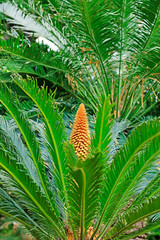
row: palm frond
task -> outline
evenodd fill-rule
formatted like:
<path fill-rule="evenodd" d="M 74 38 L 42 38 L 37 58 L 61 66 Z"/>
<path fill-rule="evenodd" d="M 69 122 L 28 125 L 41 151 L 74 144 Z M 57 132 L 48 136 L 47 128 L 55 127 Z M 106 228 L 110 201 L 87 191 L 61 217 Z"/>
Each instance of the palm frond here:
<path fill-rule="evenodd" d="M 32 158 L 38 174 L 41 184 L 43 190 L 48 198 L 48 200 L 51 204 L 52 205 L 54 203 L 51 203 L 50 196 L 51 192 L 49 190 L 48 185 L 46 181 L 45 168 L 42 159 L 39 146 L 33 131 L 31 131 L 31 127 L 25 116 L 20 111 L 17 106 L 18 102 L 16 104 L 14 100 L 12 91 L 8 89 L 5 85 L 1 84 L 0 91 L 0 100 L 9 112 L 15 121 L 23 137 L 29 151 Z"/>
<path fill-rule="evenodd" d="M 52 157 L 51 162 L 52 160 L 52 170 L 55 175 L 56 179 L 57 186 L 59 190 L 59 193 L 62 200 L 65 197 L 66 202 L 67 200 L 66 185 L 65 180 L 67 173 L 65 158 L 65 156 L 63 148 L 63 143 L 66 139 L 63 122 L 60 115 L 55 107 L 54 101 L 54 97 L 52 93 L 48 95 L 46 90 L 43 88 L 40 90 L 37 85 L 37 82 L 34 86 L 31 78 L 26 81 L 21 78 L 20 79 L 16 78 L 15 79 L 15 80 L 18 85 L 33 101 L 39 109 L 41 114 L 44 119 L 45 127 L 45 133 L 47 141 L 47 147 L 49 150 L 50 154 Z"/>
<path fill-rule="evenodd" d="M 146 202 L 144 202 L 138 207 L 134 210 L 132 209 L 130 213 L 125 215 L 124 213 L 124 219 L 123 216 L 119 224 L 117 224 L 112 228 L 112 232 L 110 236 L 115 237 L 118 235 L 120 236 L 120 234 L 126 231 L 129 227 L 134 225 L 137 222 L 160 211 L 159 203 L 160 199 L 160 197 L 156 197 L 158 198 L 153 198 L 149 200 Z M 111 239 L 109 238 L 111 237 L 107 238 L 105 239 Z M 123 240 L 123 237 L 122 238 Z"/>
<path fill-rule="evenodd" d="M 123 88 L 126 88 L 126 80 L 132 79 L 134 82 L 134 78 L 140 70 L 136 66 L 141 67 L 143 63 L 139 60 L 144 50 L 152 35 L 153 30 L 155 26 L 158 22 L 157 15 L 159 11 L 159 2 L 155 0 L 151 2 L 147 0 L 140 4 L 138 0 L 133 2 L 129 0 L 125 1 L 117 1 L 113 1 L 113 5 L 116 6 L 119 16 L 116 23 L 119 28 L 117 32 L 117 36 L 119 39 L 118 47 L 116 56 L 113 62 L 116 66 L 117 61 L 118 82 L 117 97 L 117 116 L 119 116 L 120 112 L 121 99 L 123 92 Z M 145 69 L 147 67 L 145 64 Z"/>
<path fill-rule="evenodd" d="M 0 205 L 0 213 L 6 216 L 9 216 L 21 223 L 28 229 L 30 230 L 33 236 L 39 236 L 39 239 L 49 239 L 49 236 L 47 232 L 36 223 L 24 210 L 20 205 L 16 203 L 14 199 L 9 196 L 1 187 L 0 190 L 0 200 L 1 198 Z"/>
<path fill-rule="evenodd" d="M 44 79 L 51 82 L 55 87 L 61 87 L 65 91 L 73 96 L 75 95 L 76 97 L 82 101 L 84 100 L 75 92 L 73 94 L 72 88 L 69 83 L 69 82 L 63 73 L 60 74 L 57 69 L 51 69 L 46 71 L 46 66 L 38 65 L 32 61 L 26 63 L 26 59 L 19 59 L 16 55 L 13 60 L 10 56 L 6 55 L 5 55 L 0 58 L 1 67 L 0 65 L 0 75 L 1 81 L 10 82 L 13 80 L 12 78 L 15 73 L 18 73 L 22 75 L 25 74 L 30 75 L 36 77 L 37 80 L 42 79 Z M 41 51 L 45 51 L 46 47 L 41 46 L 41 50 L 39 49 Z"/>
<path fill-rule="evenodd" d="M 85 236 L 90 225 L 92 220 L 94 220 L 97 215 L 99 210 L 100 204 L 98 195 L 99 195 L 103 177 L 104 171 L 104 161 L 101 153 L 95 153 L 95 155 L 83 162 L 80 161 L 75 154 L 73 146 L 66 142 L 65 146 L 65 150 L 70 167 L 69 166 L 68 187 L 68 191 L 70 210 L 70 218 L 72 222 L 75 232 L 78 233 L 80 228 L 80 232 L 81 240 Z"/>
<path fill-rule="evenodd" d="M 69 74 L 72 75 L 70 71 L 67 71 L 70 69 L 70 65 L 72 65 L 72 63 L 70 59 L 65 59 L 65 62 L 63 62 L 64 58 L 63 57 L 63 52 L 58 52 L 56 53 L 52 51 L 44 53 L 44 45 L 40 46 L 38 43 L 34 43 L 29 46 L 25 39 L 26 38 L 22 39 L 20 37 L 18 38 L 5 40 L 0 40 L 1 51 L 5 52 L 3 53 L 11 54 L 15 55 L 15 56 L 37 64 L 37 65 L 41 65 L 48 68 L 55 69 L 53 70 L 64 72 Z M 45 46 L 46 50 L 48 49 Z M 73 62 L 75 62 L 74 59 Z M 69 50 L 68 53 L 69 55 Z M 64 67 L 67 66 L 66 68 Z"/>
<path fill-rule="evenodd" d="M 128 119 L 134 123 L 137 119 L 146 114 L 157 104 L 157 101 L 156 101 L 149 107 L 148 108 L 147 103 L 152 96 L 153 98 L 153 91 L 154 89 L 154 93 L 158 93 L 160 89 L 159 83 L 156 81 L 154 82 L 151 83 L 153 84 L 148 85 L 147 90 L 143 96 L 143 104 L 142 101 L 139 99 L 141 98 L 142 100 L 142 94 L 141 96 L 140 91 L 144 91 L 141 89 L 137 91 L 135 96 L 134 97 L 132 96 L 134 99 L 132 102 L 132 104 L 128 104 L 128 108 L 130 108 L 130 110 L 124 112 L 127 112 L 127 113 L 126 117 L 125 114 L 123 111 L 122 114 L 124 113 L 124 115 L 123 116 Z M 139 104 L 137 104 L 138 102 Z M 137 103 L 136 102 L 137 100 Z M 141 105 L 140 103 L 141 102 Z"/>
<path fill-rule="evenodd" d="M 2 3 L 0 5 L 0 12 L 2 12 L 10 18 L 6 19 L 11 23 L 17 25 L 23 29 L 21 30 L 27 31 L 28 36 L 30 33 L 32 36 L 33 32 L 34 32 L 36 36 L 42 36 L 53 42 L 58 48 L 63 49 L 66 42 L 65 40 L 55 28 L 42 20 L 42 22 L 38 21 L 40 22 L 35 21 L 34 16 L 30 14 L 25 15 L 24 12 L 21 11 L 21 9 L 17 8 L 17 6 L 12 3 L 14 2 L 10 3 L 8 0 L 8 2 Z"/>
<path fill-rule="evenodd" d="M 111 17 L 115 16 L 113 12 L 108 12 L 108 4 L 103 1 L 98 2 L 94 1 L 91 2 L 70 0 L 65 2 L 63 6 L 65 8 L 67 8 L 68 15 L 72 20 L 73 25 L 75 30 L 78 29 L 78 34 L 82 39 L 83 44 L 82 46 L 89 49 L 90 57 L 93 56 L 94 61 L 97 61 L 103 73 L 102 77 L 97 81 L 100 81 L 101 86 L 104 91 L 104 94 L 110 92 L 109 84 L 107 76 L 105 61 L 111 48 L 113 49 L 113 42 L 114 34 L 106 27 L 106 23 L 111 23 Z M 109 46 L 106 49 L 106 43 Z M 101 28 L 97 28 L 97 26 L 101 26 Z M 95 54 L 95 59 L 94 57 Z"/>
<path fill-rule="evenodd" d="M 14 193 L 18 193 L 21 191 L 23 194 L 23 198 L 24 202 L 28 204 L 29 209 L 33 211 L 35 214 L 35 216 L 37 212 L 37 217 L 41 219 L 41 222 L 43 219 L 44 227 L 46 221 L 51 225 L 53 229 L 51 230 L 52 234 L 57 234 L 64 238 L 61 228 L 58 224 L 61 221 L 58 221 L 58 217 L 56 215 L 57 213 L 52 210 L 51 209 L 48 203 L 49 203 L 47 198 L 33 181 L 33 180 L 29 178 L 28 174 L 25 173 L 25 170 L 23 166 L 19 163 L 17 163 L 16 159 L 12 158 L 1 149 L 0 152 L 0 165 L 4 172 L 3 177 L 1 181 L 3 180 L 3 184 L 5 184 L 5 188 L 14 189 Z M 6 183 L 5 181 L 5 177 L 10 180 L 10 185 L 8 185 L 8 180 Z"/>
<path fill-rule="evenodd" d="M 21 163 L 26 168 L 28 173 L 37 184 L 37 185 L 41 186 L 39 178 L 37 174 L 36 169 L 32 161 L 31 157 L 25 147 L 20 137 L 19 133 L 17 133 L 9 121 L 5 120 L 5 118 L 1 117 L 0 118 L 0 134 L 1 132 L 0 141 L 1 142 L 0 144 L 3 144 L 3 148 L 9 153 L 15 154 L 14 155 L 14 157 L 18 159 Z"/>
<path fill-rule="evenodd" d="M 109 154 L 109 158 L 110 162 L 112 161 L 116 153 L 124 144 L 126 140 L 126 137 L 125 132 L 130 126 L 130 122 L 127 120 L 123 120 L 119 121 L 114 121 L 110 131 L 111 133 L 111 140 L 108 144 Z"/>
<path fill-rule="evenodd" d="M 133 162 L 136 158 L 136 154 L 138 157 L 140 149 L 144 148 L 146 144 L 150 141 L 154 139 L 156 139 L 156 141 L 159 141 L 159 137 L 160 133 L 159 126 L 160 128 L 159 122 L 153 120 L 147 123 L 144 123 L 140 126 L 135 129 L 129 137 L 121 150 L 117 152 L 115 156 L 114 161 L 108 169 L 106 176 L 106 185 L 105 187 L 103 196 L 101 200 L 101 209 L 102 207 L 100 218 L 96 228 L 94 234 L 97 232 L 100 225 L 102 221 L 104 221 L 106 225 L 104 226 L 108 226 L 107 222 L 110 223 L 110 220 L 109 220 L 112 215 L 113 210 L 116 208 L 116 202 L 118 205 L 119 199 L 119 195 L 120 197 L 122 192 L 122 188 L 118 187 L 122 185 L 119 183 L 122 183 L 123 187 L 123 190 L 125 190 L 123 183 L 123 180 L 125 180 L 126 175 L 128 171 L 131 167 L 133 163 Z M 159 149 L 155 149 L 155 153 L 158 152 Z M 109 205 L 115 205 L 111 207 L 110 209 Z M 105 231 L 106 227 L 102 230 Z"/>
<path fill-rule="evenodd" d="M 136 206 L 142 202 L 144 200 L 146 200 L 159 194 L 160 186 L 160 181 L 159 183 L 160 176 L 160 172 L 158 172 L 151 180 L 146 186 L 136 197 L 132 204 L 134 207 L 134 205 Z"/>
<path fill-rule="evenodd" d="M 99 105 L 99 107 L 96 119 L 95 130 L 95 137 L 93 141 L 94 147 L 99 149 L 99 151 L 107 151 L 107 149 L 106 149 L 108 145 L 111 140 L 111 133 L 110 133 L 112 125 L 111 115 L 111 111 L 112 107 L 108 99 L 104 97 L 102 97 L 102 102 L 100 107 Z"/>
<path fill-rule="evenodd" d="M 128 238 L 128 240 L 132 238 L 135 238 L 137 236 L 141 236 L 139 235 L 145 234 L 149 232 L 153 231 L 159 228 L 160 226 L 160 221 L 158 220 L 152 223 L 147 224 L 147 226 L 143 227 L 143 228 L 132 232 L 128 234 L 122 236 L 120 239 L 127 240 Z"/>
<path fill-rule="evenodd" d="M 134 160 L 135 162 L 129 171 L 128 171 L 126 179 L 123 179 L 123 183 L 119 183 L 119 185 L 116 190 L 118 192 L 114 194 L 112 200 L 111 199 L 111 204 L 108 208 L 108 209 L 106 216 L 106 220 L 108 217 L 108 222 L 111 222 L 106 225 L 106 226 L 110 226 L 117 216 L 117 213 L 119 216 L 121 212 L 123 212 L 125 207 L 128 203 L 131 198 L 135 195 L 136 189 L 137 188 L 138 188 L 140 183 L 144 177 L 150 170 L 154 163 L 155 162 L 159 159 L 160 153 L 160 147 L 156 148 L 157 145 L 160 140 L 159 136 L 153 140 L 150 145 L 146 147 L 148 149 L 143 151 L 142 150 L 142 154 L 140 153 L 136 156 Z M 113 202 L 113 199 L 117 200 Z M 126 186 L 127 185 L 126 189 L 124 186 Z"/>

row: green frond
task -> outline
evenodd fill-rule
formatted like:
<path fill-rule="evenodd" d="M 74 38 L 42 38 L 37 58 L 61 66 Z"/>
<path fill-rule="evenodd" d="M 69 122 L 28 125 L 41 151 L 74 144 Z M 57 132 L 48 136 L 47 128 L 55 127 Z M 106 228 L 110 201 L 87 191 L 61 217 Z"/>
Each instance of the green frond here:
<path fill-rule="evenodd" d="M 141 24 L 143 21 L 143 27 L 144 31 L 140 28 L 136 37 L 137 41 L 137 45 L 141 41 L 139 54 L 137 55 L 140 57 L 139 62 L 148 66 L 152 65 L 152 69 L 158 62 L 158 65 L 160 60 L 159 55 L 160 51 L 159 46 L 158 48 L 159 44 L 157 41 L 158 37 L 160 33 L 159 25 L 160 21 L 160 6 L 159 1 L 153 0 L 155 1 L 149 1 L 147 0 L 143 2 L 141 6 L 137 6 L 137 8 L 141 14 L 142 15 L 137 16 L 138 18 L 140 17 Z M 147 57 L 149 54 L 149 58 Z M 137 61 L 136 66 L 138 63 Z M 144 68 L 144 66 L 141 67 Z M 150 67 L 149 70 L 151 70 Z"/>
<path fill-rule="evenodd" d="M 103 152 L 107 151 L 107 147 L 111 140 L 111 128 L 113 123 L 111 119 L 112 116 L 111 115 L 112 106 L 109 101 L 109 98 L 105 98 L 103 95 L 101 104 L 99 107 L 96 118 L 95 131 L 95 136 L 93 140 L 94 147 Z"/>
<path fill-rule="evenodd" d="M 126 101 L 125 101 L 121 111 L 121 116 L 122 114 L 123 118 L 130 120 L 133 123 L 137 121 L 137 119 L 143 116 L 149 112 L 157 103 L 156 101 L 149 107 L 148 108 L 147 103 L 153 94 L 153 89 L 154 91 L 154 92 L 158 93 L 160 89 L 159 83 L 157 81 L 150 83 L 149 84 L 150 78 L 146 83 L 146 87 L 144 87 L 144 89 L 140 88 L 137 88 L 138 84 L 137 82 L 134 86 L 129 86 L 131 87 L 127 89 Z M 143 94 L 143 104 L 142 102 L 142 93 Z M 147 87 L 147 92 L 145 89 Z M 141 92 L 144 91 L 144 93 Z"/>
<path fill-rule="evenodd" d="M 123 235 L 120 239 L 127 240 L 132 239 L 130 238 L 134 238 L 143 234 L 145 234 L 149 232 L 153 231 L 159 228 L 160 228 L 160 222 L 158 219 L 157 221 L 147 224 L 147 226 L 143 227 L 143 228 L 132 232 L 128 234 Z"/>
<path fill-rule="evenodd" d="M 28 207 L 35 215 L 39 219 L 43 220 L 44 226 L 48 221 L 48 225 L 52 226 L 52 230 L 51 233 L 57 234 L 63 238 L 64 238 L 61 227 L 61 223 L 58 217 L 57 216 L 57 210 L 55 213 L 52 209 L 51 211 L 50 205 L 47 198 L 33 181 L 26 173 L 24 167 L 19 163 L 17 163 L 16 159 L 12 158 L 8 155 L 1 149 L 0 152 L 0 167 L 4 170 L 4 174 L 6 172 L 5 176 L 9 179 L 10 179 L 10 185 L 9 185 L 5 183 L 5 188 L 8 187 L 11 191 L 12 185 L 13 187 L 15 195 L 17 189 L 17 193 L 21 192 L 23 197 L 21 200 L 28 204 L 25 206 Z M 1 180 L 5 181 L 5 180 L 4 176 Z M 20 198 L 17 195 L 18 199 Z"/>
<path fill-rule="evenodd" d="M 12 125 L 11 125 L 9 121 L 5 120 L 5 118 L 1 117 L 0 118 L 0 142 L 1 148 L 5 149 L 6 152 L 13 155 L 13 157 L 19 161 L 24 166 L 28 173 L 36 183 L 37 185 L 41 186 L 39 178 L 37 174 L 36 169 L 31 158 L 31 157 L 25 147 L 20 137 L 19 136 L 19 132 L 18 134 Z"/>
<path fill-rule="evenodd" d="M 140 3 L 137 1 L 124 0 L 122 1 L 112 1 L 114 6 L 116 5 L 117 10 L 119 13 L 119 17 L 116 23 L 119 28 L 117 32 L 117 36 L 119 39 L 117 54 L 117 59 L 116 57 L 114 61 L 114 65 L 117 62 L 118 79 L 117 114 L 118 117 L 118 112 L 120 112 L 121 98 L 123 91 L 123 86 L 126 87 L 125 78 L 134 79 L 137 73 L 143 72 L 143 71 L 139 69 L 143 66 L 144 72 L 146 71 L 148 64 L 145 65 L 142 56 L 144 55 L 145 49 L 153 35 L 154 29 L 158 22 L 159 7 L 160 7 L 159 1 L 155 0 L 156 1 L 149 1 L 147 0 Z M 155 36 L 154 41 L 157 39 Z M 154 62 L 157 64 L 157 61 Z M 128 66 L 128 69 L 125 67 Z"/>
<path fill-rule="evenodd" d="M 83 101 L 81 97 L 77 95 L 77 92 L 73 93 L 72 89 L 68 81 L 65 77 L 63 72 L 59 73 L 57 69 L 47 69 L 47 71 L 46 72 L 46 67 L 41 65 L 36 65 L 36 63 L 32 62 L 27 62 L 27 64 L 25 59 L 21 58 L 14 57 L 14 59 L 7 55 L 6 55 L 2 58 L 0 58 L 0 77 L 1 81 L 9 82 L 12 81 L 12 78 L 15 73 L 31 75 L 33 76 L 34 75 L 37 79 L 41 78 L 46 79 L 46 80 L 51 82 L 54 86 L 58 86 L 68 93 L 69 93 L 74 96 L 74 95 L 78 96 L 76 97 L 82 101 Z M 46 47 L 41 46 L 41 50 L 39 49 L 41 52 L 46 51 Z M 36 49 L 35 51 L 35 56 L 36 54 Z"/>
<path fill-rule="evenodd" d="M 0 68 L 2 73 L 1 74 L 3 73 L 4 74 L 6 73 L 7 75 L 6 70 L 11 73 L 13 73 L 17 72 L 22 74 L 25 73 L 31 74 L 35 74 L 34 68 L 35 66 L 33 63 L 29 65 L 29 62 L 27 65 L 26 62 L 22 59 L 18 59 L 15 57 L 14 56 L 14 61 L 10 56 L 6 55 L 5 55 L 3 59 L 1 56 L 0 60 L 1 66 Z"/>
<path fill-rule="evenodd" d="M 46 49 L 44 53 L 44 45 L 40 46 L 38 43 L 34 43 L 29 46 L 27 42 L 26 44 L 25 38 L 23 39 L 22 40 L 19 36 L 18 38 L 14 38 L 6 40 L 5 41 L 0 39 L 0 41 L 1 51 L 2 51 L 7 54 L 12 54 L 16 57 L 18 57 L 26 60 L 32 63 L 34 63 L 38 65 L 41 65 L 50 69 L 55 69 L 53 70 L 64 72 L 69 74 L 72 75 L 71 71 L 68 70 L 71 68 L 72 63 L 71 58 L 65 59 L 65 62 L 63 62 L 64 58 L 63 57 L 64 52 L 60 52 L 46 51 L 48 49 L 45 47 Z M 70 54 L 68 50 L 68 55 Z M 73 62 L 75 61 L 72 58 Z M 78 71 L 78 67 L 76 67 L 77 69 Z M 78 61 L 77 64 L 79 64 Z"/>
<path fill-rule="evenodd" d="M 87 233 L 89 226 L 91 226 L 91 222 L 95 219 L 99 211 L 100 206 L 99 195 L 102 183 L 104 172 L 104 159 L 101 153 L 96 153 L 95 155 L 83 162 L 77 159 L 72 146 L 68 142 L 65 145 L 65 150 L 69 164 L 68 187 L 69 209 L 70 218 L 72 222 L 75 232 L 78 233 L 80 228 L 81 230 L 80 235 L 82 239 Z M 73 156 L 74 162 L 71 162 L 71 156 Z"/>
<path fill-rule="evenodd" d="M 1 198 L 0 205 L 0 213 L 6 216 L 10 216 L 11 217 L 15 220 L 21 223 L 28 229 L 29 229 L 33 236 L 37 237 L 38 235 L 39 239 L 49 239 L 49 234 L 39 225 L 28 215 L 20 205 L 21 204 L 17 204 L 14 199 L 9 196 L 1 187 L 0 189 L 0 200 Z"/>
<path fill-rule="evenodd" d="M 33 101 L 36 105 L 40 111 L 41 114 L 44 119 L 45 127 L 45 132 L 46 138 L 48 142 L 46 145 L 52 157 L 51 162 L 52 160 L 52 169 L 53 173 L 55 176 L 58 189 L 60 195 L 62 199 L 67 201 L 66 188 L 66 182 L 65 184 L 66 179 L 67 171 L 66 167 L 65 156 L 63 148 L 63 143 L 66 139 L 63 122 L 61 117 L 58 111 L 55 107 L 53 93 L 48 95 L 47 90 L 43 89 L 45 88 L 39 89 L 36 82 L 33 86 L 33 82 L 31 79 L 27 79 L 27 81 L 26 81 L 21 78 L 19 80 L 18 76 L 15 80 L 18 85 Z"/>
<path fill-rule="evenodd" d="M 119 23 L 121 27 L 118 32 L 121 36 L 120 40 L 121 38 L 120 46 L 123 46 L 122 51 L 124 51 L 128 50 L 134 53 L 138 53 L 143 51 L 153 35 L 154 35 L 155 29 L 154 29 L 157 23 L 157 19 L 159 12 L 159 1 L 156 0 L 152 1 L 146 0 L 140 3 L 138 1 L 134 1 L 134 3 L 129 0 L 125 0 L 121 1 L 117 0 L 116 1 L 112 1 L 114 5 L 116 5 L 117 9 L 119 9 L 120 14 Z"/>
<path fill-rule="evenodd" d="M 132 211 L 128 213 L 122 217 L 119 223 L 115 224 L 108 236 L 106 236 L 106 239 L 110 239 L 110 237 L 115 238 L 116 236 L 120 236 L 121 234 L 125 232 L 132 226 L 137 222 L 141 221 L 141 220 L 158 212 L 160 212 L 160 207 L 159 205 L 160 197 L 156 197 L 158 198 L 153 198 L 145 202 L 144 202 L 138 207 L 134 210 L 130 210 Z M 123 240 L 123 237 L 122 238 Z M 124 238 L 125 240 L 125 237 Z"/>
<path fill-rule="evenodd" d="M 32 130 L 28 120 L 18 108 L 18 102 L 14 99 L 12 91 L 5 86 L 6 85 L 1 84 L 0 89 L 0 102 L 4 105 L 15 121 L 21 133 L 29 151 L 32 159 L 34 163 L 39 179 L 41 183 L 41 186 L 44 192 L 45 192 L 49 202 L 50 202 L 52 206 L 53 204 L 51 201 L 50 196 L 52 195 L 50 191 L 46 180 L 47 178 L 45 173 L 45 169 L 43 161 L 41 155 L 39 146 L 37 141 L 35 135 Z"/>
<path fill-rule="evenodd" d="M 154 197 L 159 194 L 160 190 L 160 180 L 159 182 L 160 176 L 160 172 L 158 172 L 151 180 L 146 186 L 136 197 L 132 204 L 134 207 L 134 205 L 136 206 L 142 202 L 142 201 L 152 198 L 150 197 Z"/>
<path fill-rule="evenodd" d="M 158 147 L 158 142 L 160 141 L 160 137 L 156 137 L 148 146 L 147 145 L 145 150 L 142 150 L 142 153 L 139 153 L 135 158 L 133 163 L 127 173 L 127 175 L 119 185 L 116 190 L 117 192 L 118 193 L 114 193 L 109 206 L 105 217 L 106 221 L 105 222 L 106 226 L 110 226 L 117 218 L 117 215 L 120 216 L 121 212 L 123 212 L 129 201 L 135 194 L 136 192 L 136 188 L 138 188 L 140 183 L 144 177 L 149 171 L 153 171 L 154 170 L 150 170 L 154 163 L 159 159 L 160 155 L 160 147 Z M 108 224 L 106 224 L 107 222 L 107 218 L 108 220 Z M 116 199 L 115 201 L 112 199 Z"/>
<path fill-rule="evenodd" d="M 114 121 L 110 131 L 111 133 L 111 140 L 108 145 L 108 154 L 109 160 L 111 163 L 116 153 L 124 144 L 126 140 L 126 137 L 125 132 L 130 126 L 130 122 L 127 120 L 123 120 L 119 121 Z"/>
<path fill-rule="evenodd" d="M 111 165 L 108 169 L 106 175 L 105 183 L 106 185 L 103 191 L 103 194 L 101 200 L 101 211 L 100 218 L 97 224 L 94 234 L 97 232 L 102 221 L 105 223 L 104 232 L 107 226 L 111 224 L 113 210 L 115 210 L 118 203 L 122 196 L 123 198 L 123 192 L 126 188 L 123 181 L 129 178 L 129 175 L 127 175 L 129 169 L 133 168 L 133 164 L 136 159 L 136 157 L 140 156 L 140 150 L 144 149 L 148 146 L 151 140 L 151 144 L 154 148 L 152 141 L 159 141 L 160 131 L 160 123 L 155 120 L 153 120 L 146 123 L 146 122 L 141 125 L 135 129 L 129 137 L 124 145 L 117 153 L 114 158 L 114 160 Z M 158 154 L 159 149 L 153 148 L 153 152 Z M 143 155 L 143 150 L 142 153 Z"/>
<path fill-rule="evenodd" d="M 99 212 L 100 204 L 100 200 L 98 196 L 100 195 L 103 178 L 105 172 L 104 165 L 104 157 L 101 153 L 97 153 L 96 155 L 91 158 L 85 161 L 84 166 L 84 170 L 86 174 L 86 201 L 85 206 L 86 208 L 85 213 L 86 211 L 85 222 L 86 226 L 85 229 L 88 229 L 89 226 L 92 221 L 92 220 L 96 219 L 96 217 Z"/>
<path fill-rule="evenodd" d="M 44 27 L 44 23 L 42 18 L 42 22 L 37 22 L 33 15 L 30 14 L 24 15 L 24 12 L 14 4 L 7 1 L 5 2 L 0 4 L 0 12 L 1 12 L 8 16 L 7 22 L 17 25 L 18 28 L 22 28 L 25 32 L 26 30 L 28 35 L 31 34 L 31 36 L 34 32 L 37 38 L 39 36 L 44 37 L 53 42 L 58 48 L 63 49 L 66 42 L 65 40 L 55 28 L 46 22 Z"/>
<path fill-rule="evenodd" d="M 68 17 L 72 19 L 72 23 L 74 27 L 74 30 L 79 37 L 81 37 L 82 41 L 81 47 L 84 47 L 90 49 L 89 53 L 90 57 L 95 55 L 94 60 L 98 62 L 101 69 L 102 75 L 97 81 L 101 84 L 104 94 L 108 94 L 110 91 L 109 81 L 108 80 L 106 66 L 106 60 L 108 57 L 110 49 L 113 49 L 113 45 L 114 33 L 110 31 L 110 29 L 106 27 L 106 23 L 112 23 L 111 20 L 112 17 L 116 15 L 113 13 L 108 12 L 108 4 L 103 1 L 96 2 L 96 1 L 87 2 L 78 0 L 79 1 L 70 0 L 68 1 L 64 1 L 64 6 L 63 4 L 64 9 L 68 9 Z M 107 45 L 109 47 L 106 47 L 106 43 Z"/>

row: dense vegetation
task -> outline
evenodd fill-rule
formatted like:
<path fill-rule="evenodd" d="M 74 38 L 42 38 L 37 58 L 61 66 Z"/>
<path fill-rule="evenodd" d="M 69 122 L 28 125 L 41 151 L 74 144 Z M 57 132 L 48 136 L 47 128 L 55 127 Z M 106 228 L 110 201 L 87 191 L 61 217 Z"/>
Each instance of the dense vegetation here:
<path fill-rule="evenodd" d="M 160 181 L 158 164 L 160 160 L 160 123 L 159 118 L 160 74 L 160 0 L 110 0 L 66 0 L 62 1 L 56 0 L 30 1 L 26 0 L 0 1 L 0 114 L 0 214 L 8 216 L 19 222 L 38 239 L 68 238 L 83 239 L 128 239 L 158 229 L 160 225 L 159 213 L 160 209 L 159 203 Z M 74 130 L 70 139 L 71 127 L 76 111 L 82 102 L 86 105 L 89 121 L 89 129 L 87 122 L 87 117 L 82 105 L 76 116 Z M 138 230 L 134 228 L 135 224 L 140 221 L 144 221 L 144 227 Z M 48 40 L 51 47 L 43 44 Z M 43 37 L 44 43 L 37 42 Z"/>
<path fill-rule="evenodd" d="M 143 1 L 119 0 L 108 1 L 102 0 L 84 1 L 80 0 L 58 1 L 53 0 L 40 3 L 39 1 L 18 0 L 14 2 L 6 1 L 0 5 L 0 12 L 3 13 L 2 18 L 1 31 L 2 35 L 0 44 L 2 52 L 1 59 L 2 79 L 8 81 L 10 74 L 17 72 L 22 75 L 27 74 L 34 76 L 39 79 L 44 79 L 63 89 L 83 102 L 95 112 L 100 103 L 102 91 L 106 95 L 111 94 L 111 101 L 115 103 L 115 116 L 134 121 L 143 116 L 154 107 L 158 100 L 160 57 L 159 39 L 160 31 L 160 21 L 159 0 L 147 0 Z M 57 51 L 47 50 L 46 46 L 34 42 L 37 37 L 43 37 L 55 44 L 54 49 Z M 6 22 L 10 25 L 6 28 Z M 19 30 L 21 29 L 25 35 Z"/>

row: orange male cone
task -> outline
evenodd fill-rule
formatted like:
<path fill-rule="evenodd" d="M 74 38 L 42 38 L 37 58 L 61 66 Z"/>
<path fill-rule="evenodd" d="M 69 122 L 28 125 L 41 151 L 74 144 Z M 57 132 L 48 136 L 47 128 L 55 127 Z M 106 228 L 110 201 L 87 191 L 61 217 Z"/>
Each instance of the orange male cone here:
<path fill-rule="evenodd" d="M 71 135 L 71 142 L 72 142 L 77 156 L 83 160 L 85 160 L 87 157 L 89 151 L 90 141 L 90 134 L 89 129 L 87 116 L 84 104 L 80 104 L 80 105 L 77 111 Z"/>

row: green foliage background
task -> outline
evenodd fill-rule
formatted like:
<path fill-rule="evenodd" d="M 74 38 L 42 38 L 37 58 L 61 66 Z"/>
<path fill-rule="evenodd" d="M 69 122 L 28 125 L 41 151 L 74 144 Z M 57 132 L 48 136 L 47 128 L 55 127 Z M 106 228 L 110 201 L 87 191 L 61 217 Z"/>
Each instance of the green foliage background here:
<path fill-rule="evenodd" d="M 54 235 L 65 239 L 66 232 L 65 221 L 75 237 L 80 227 L 80 235 L 83 240 L 89 226 L 93 225 L 94 231 L 92 238 L 97 233 L 107 239 L 112 238 L 126 239 L 159 227 L 159 216 L 141 230 L 125 236 L 126 230 L 133 226 L 133 220 L 138 221 L 159 211 L 158 201 L 159 195 L 159 175 L 156 164 L 159 160 L 159 120 L 154 120 L 155 115 L 159 119 L 160 103 L 160 4 L 159 0 L 109 0 L 94 0 L 90 1 L 82 0 L 48 0 L 44 1 L 12 0 L 0 1 L 0 103 L 0 113 L 5 116 L 0 118 L 1 143 L 0 175 L 3 186 L 0 190 L 0 211 L 5 214 L 18 212 L 17 220 L 24 223 L 33 234 L 41 239 L 47 239 Z M 84 164 L 76 158 L 72 147 L 66 141 L 70 134 L 74 116 L 80 102 L 84 103 L 89 114 L 92 137 L 91 154 Z M 52 50 L 48 46 L 35 42 L 38 37 L 43 37 L 56 45 L 57 51 Z M 133 197 L 132 205 L 124 213 L 123 209 Z M 23 205 L 18 201 L 19 191 L 22 195 Z M 71 216 L 71 222 L 67 221 L 67 216 Z M 102 230 L 101 224 L 106 227 Z M 108 227 L 112 228 L 106 233 Z M 95 184 L 96 188 L 92 184 L 92 180 Z M 7 182 L 12 183 L 8 187 Z M 27 211 L 23 207 L 27 205 Z"/>

